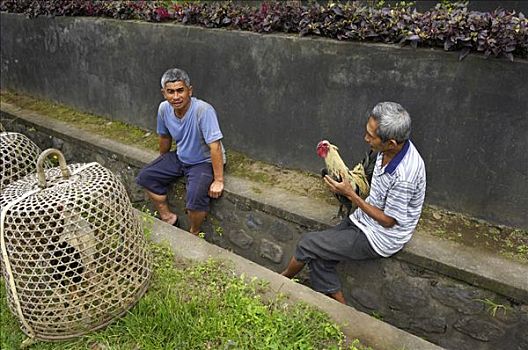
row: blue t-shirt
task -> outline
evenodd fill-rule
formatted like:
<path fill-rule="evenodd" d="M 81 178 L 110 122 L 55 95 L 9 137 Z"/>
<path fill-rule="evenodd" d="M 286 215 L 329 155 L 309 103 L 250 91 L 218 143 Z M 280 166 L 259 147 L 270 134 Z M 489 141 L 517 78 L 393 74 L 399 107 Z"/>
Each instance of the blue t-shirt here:
<path fill-rule="evenodd" d="M 158 110 L 157 121 L 157 134 L 171 136 L 176 143 L 177 149 L 177 155 L 182 162 L 188 164 L 196 164 L 206 162 L 211 162 L 210 150 L 208 145 L 223 138 L 219 125 L 216 113 L 213 107 L 209 104 L 199 99 L 192 97 L 190 106 L 185 115 L 180 119 L 175 115 L 173 107 L 166 101 L 160 103 Z M 225 152 L 222 144 L 223 159 L 225 164 Z"/>

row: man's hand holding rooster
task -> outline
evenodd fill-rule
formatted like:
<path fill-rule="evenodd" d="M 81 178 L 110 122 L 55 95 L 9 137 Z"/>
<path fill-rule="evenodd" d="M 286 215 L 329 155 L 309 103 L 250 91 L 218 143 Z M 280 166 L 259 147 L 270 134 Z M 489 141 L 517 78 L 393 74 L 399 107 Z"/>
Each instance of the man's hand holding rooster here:
<path fill-rule="evenodd" d="M 362 209 L 365 213 L 380 223 L 384 227 L 390 228 L 398 222 L 393 218 L 387 215 L 380 209 L 368 203 L 356 194 L 349 182 L 346 181 L 338 182 L 332 179 L 329 175 L 324 176 L 324 180 L 330 188 L 331 191 L 345 196 L 353 202 L 357 206 Z M 342 178 L 344 174 L 340 174 Z"/>
<path fill-rule="evenodd" d="M 345 181 L 337 182 L 328 175 L 327 174 L 324 178 L 325 183 L 329 186 L 330 190 L 334 193 L 340 194 L 352 200 L 353 197 L 357 197 L 357 194 L 356 194 L 354 189 L 350 183 L 351 182 Z M 346 177 L 342 170 L 341 172 L 340 170 L 340 175 L 342 179 Z"/>

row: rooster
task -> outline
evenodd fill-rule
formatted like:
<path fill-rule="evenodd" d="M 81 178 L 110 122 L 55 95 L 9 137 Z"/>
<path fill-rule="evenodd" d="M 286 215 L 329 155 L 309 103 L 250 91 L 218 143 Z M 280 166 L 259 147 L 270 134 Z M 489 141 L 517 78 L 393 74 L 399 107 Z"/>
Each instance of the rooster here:
<path fill-rule="evenodd" d="M 351 171 L 347 166 L 342 159 L 338 152 L 338 147 L 337 147 L 326 140 L 322 140 L 318 144 L 316 149 L 318 156 L 324 159 L 326 168 L 322 169 L 322 176 L 328 175 L 336 181 L 340 182 L 344 180 L 349 182 L 356 193 L 363 199 L 368 196 L 370 189 L 369 181 L 371 177 L 371 173 L 366 175 L 365 168 L 371 171 L 373 167 L 375 159 L 375 153 L 373 156 L 372 152 L 366 156 L 362 163 L 358 163 Z M 349 216 L 352 209 L 352 202 L 344 196 L 339 194 L 334 194 L 340 203 L 338 214 L 338 216 L 344 216 L 343 206 L 347 208 L 346 216 Z M 345 179 L 341 179 L 341 173 L 345 174 Z"/>

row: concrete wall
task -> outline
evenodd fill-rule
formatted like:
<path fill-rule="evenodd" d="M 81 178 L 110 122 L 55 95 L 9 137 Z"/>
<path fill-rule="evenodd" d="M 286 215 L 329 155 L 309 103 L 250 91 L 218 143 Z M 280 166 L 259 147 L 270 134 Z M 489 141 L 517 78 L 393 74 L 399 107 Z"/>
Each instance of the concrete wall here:
<path fill-rule="evenodd" d="M 465 350 L 528 349 L 528 266 L 516 263 L 481 252 L 417 233 L 403 251 L 392 258 L 365 262 L 341 264 L 339 270 L 344 292 L 349 303 L 355 308 L 448 349 Z M 335 207 L 307 198 L 252 182 L 227 176 L 225 193 L 220 200 L 214 201 L 211 212 L 204 227 L 208 241 L 234 252 L 274 271 L 282 271 L 293 251 L 295 244 L 303 232 L 329 227 L 329 219 L 335 212 Z M 42 148 L 55 147 L 61 149 L 69 163 L 96 161 L 113 171 L 125 184 L 132 200 L 138 203 L 144 202 L 144 192 L 135 185 L 134 178 L 141 167 L 157 155 L 153 152 L 145 152 L 76 129 L 55 121 L 3 105 L 1 116 L 5 129 L 25 133 Z M 178 213 L 183 213 L 183 187 L 181 183 L 174 187 L 169 197 L 171 204 Z M 487 300 L 501 306 L 493 316 Z M 307 275 L 300 275 L 301 281 L 309 285 Z"/>
<path fill-rule="evenodd" d="M 44 18 L 28 19 L 23 16 L 1 13 L 1 86 L 74 106 L 79 109 L 154 129 L 156 108 L 161 99 L 159 78 L 168 67 L 178 66 L 190 72 L 195 95 L 212 103 L 217 110 L 227 146 L 246 153 L 252 157 L 284 166 L 316 171 L 323 166 L 314 151 L 316 143 L 325 137 L 339 146 L 344 159 L 350 163 L 359 160 L 367 148 L 362 139 L 366 114 L 379 101 L 390 100 L 399 102 L 409 110 L 413 119 L 413 138 L 426 162 L 428 179 L 427 202 L 496 222 L 528 228 L 528 152 L 528 111 L 526 100 L 528 93 L 528 62 L 519 60 L 515 62 L 472 55 L 459 63 L 457 54 L 439 50 L 343 42 L 322 39 L 205 29 L 185 26 L 82 18 Z"/>

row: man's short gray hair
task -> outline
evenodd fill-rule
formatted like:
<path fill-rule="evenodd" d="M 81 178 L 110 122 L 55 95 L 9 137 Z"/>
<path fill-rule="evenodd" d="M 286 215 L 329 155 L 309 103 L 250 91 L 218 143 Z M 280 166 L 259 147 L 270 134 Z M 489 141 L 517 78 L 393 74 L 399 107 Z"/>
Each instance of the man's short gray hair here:
<path fill-rule="evenodd" d="M 400 104 L 393 102 L 381 102 L 374 107 L 370 115 L 378 124 L 377 134 L 383 142 L 393 139 L 400 143 L 409 139 L 411 132 L 411 119 L 409 114 Z"/>
<path fill-rule="evenodd" d="M 176 68 L 172 68 L 168 70 L 162 75 L 161 82 L 161 87 L 165 89 L 165 84 L 169 82 L 175 82 L 180 81 L 184 82 L 187 87 L 190 87 L 190 80 L 189 76 L 184 70 Z"/>

